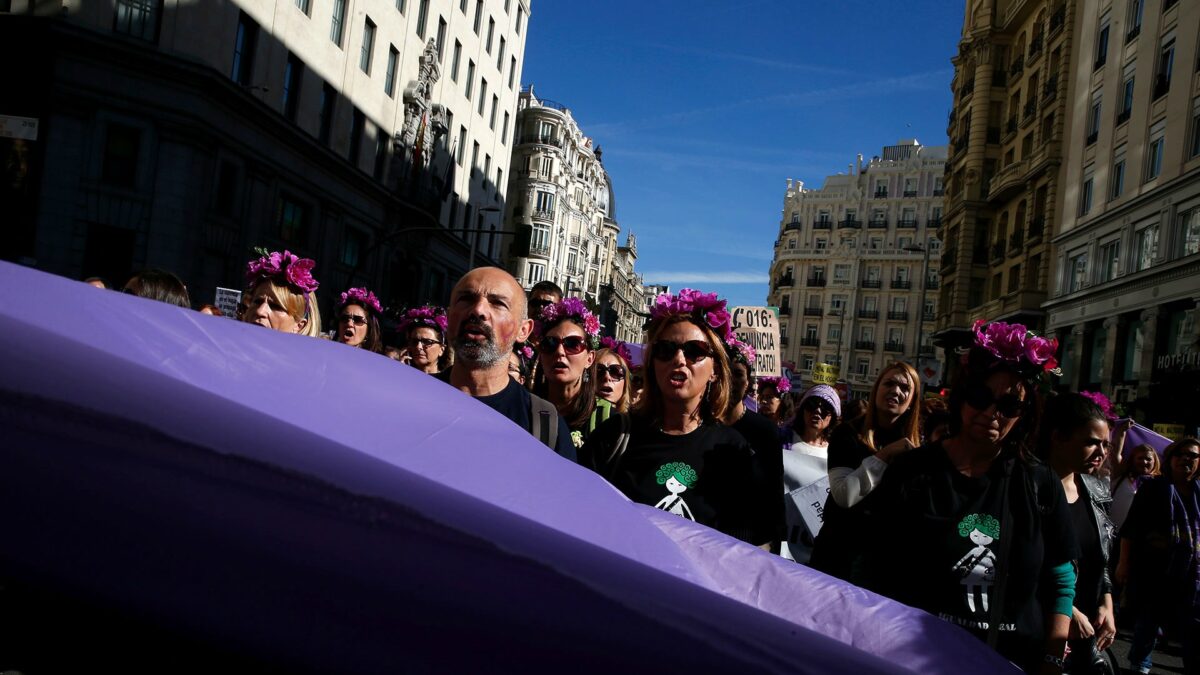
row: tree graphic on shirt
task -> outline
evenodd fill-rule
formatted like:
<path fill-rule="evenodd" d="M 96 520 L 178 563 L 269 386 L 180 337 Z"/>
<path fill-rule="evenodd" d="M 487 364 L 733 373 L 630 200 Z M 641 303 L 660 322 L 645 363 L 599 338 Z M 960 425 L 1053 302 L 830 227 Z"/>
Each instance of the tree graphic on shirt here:
<path fill-rule="evenodd" d="M 693 521 L 695 520 L 690 508 L 680 495 L 694 485 L 698 479 L 697 472 L 688 464 L 681 462 L 671 462 L 660 467 L 656 473 L 656 482 L 667 488 L 668 492 L 654 507 L 680 516 Z"/>

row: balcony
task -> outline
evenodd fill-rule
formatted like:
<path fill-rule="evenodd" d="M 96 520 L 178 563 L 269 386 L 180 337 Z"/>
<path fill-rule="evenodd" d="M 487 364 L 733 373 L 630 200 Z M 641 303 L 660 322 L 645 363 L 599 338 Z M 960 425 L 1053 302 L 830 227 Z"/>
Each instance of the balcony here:
<path fill-rule="evenodd" d="M 1139 24 L 1132 27 L 1126 34 L 1125 40 L 1126 44 L 1137 38 L 1140 34 L 1141 25 Z"/>
<path fill-rule="evenodd" d="M 550 256 L 550 247 L 547 245 L 531 245 L 530 250 L 530 256 L 537 256 L 547 258 Z"/>
<path fill-rule="evenodd" d="M 809 276 L 806 281 L 806 286 L 811 287 L 825 287 L 827 283 L 827 279 L 822 276 Z"/>
<path fill-rule="evenodd" d="M 1057 75 L 1050 75 L 1047 79 L 1043 86 L 1043 99 L 1047 101 L 1056 97 L 1058 89 L 1057 88 Z"/>
<path fill-rule="evenodd" d="M 817 220 L 813 222 L 813 230 L 831 230 L 833 225 L 832 221 L 826 220 Z"/>
<path fill-rule="evenodd" d="M 953 150 L 955 155 L 965 152 L 969 145 L 969 137 L 965 132 L 958 138 L 953 141 Z"/>
<path fill-rule="evenodd" d="M 909 313 L 906 311 L 889 311 L 887 314 L 887 319 L 890 321 L 907 321 L 909 317 Z"/>
<path fill-rule="evenodd" d="M 884 343 L 884 352 L 893 352 L 902 353 L 905 347 L 903 342 L 895 342 L 889 341 Z"/>
<path fill-rule="evenodd" d="M 1130 119 L 1131 113 L 1131 109 L 1125 109 L 1118 114 L 1116 118 L 1116 124 L 1118 125 L 1122 124 L 1126 122 Z"/>
<path fill-rule="evenodd" d="M 888 197 L 888 189 L 877 189 L 874 193 L 873 197 L 877 199 L 886 198 Z"/>
<path fill-rule="evenodd" d="M 576 234 L 569 235 L 569 242 L 571 246 L 579 246 L 582 239 L 580 235 Z"/>
<path fill-rule="evenodd" d="M 1021 254 L 1023 252 L 1024 244 L 1024 235 L 1021 230 L 1017 230 L 1009 237 L 1009 247 L 1008 252 L 1010 257 L 1014 257 Z"/>
<path fill-rule="evenodd" d="M 823 315 L 823 309 L 824 308 L 820 307 L 807 306 L 803 308 L 803 315 L 807 317 L 819 317 Z"/>
<path fill-rule="evenodd" d="M 887 229 L 889 223 L 885 220 L 870 220 L 867 225 L 868 229 Z"/>
<path fill-rule="evenodd" d="M 779 316 L 790 316 L 791 312 L 791 307 L 784 305 L 779 308 Z"/>
<path fill-rule="evenodd" d="M 931 277 L 926 279 L 926 283 L 925 288 L 928 290 L 937 290 L 940 285 L 940 280 L 936 277 Z"/>
<path fill-rule="evenodd" d="M 863 279 L 860 283 L 861 288 L 868 289 L 878 289 L 882 288 L 882 281 L 878 279 Z"/>
<path fill-rule="evenodd" d="M 550 210 L 542 210 L 538 209 L 533 211 L 532 216 L 533 220 L 541 220 L 550 222 L 554 222 L 554 212 Z"/>
<path fill-rule="evenodd" d="M 915 219 L 902 219 L 897 222 L 897 229 L 915 229 L 918 227 L 919 221 Z"/>
<path fill-rule="evenodd" d="M 944 188 L 935 188 L 932 193 L 934 197 L 939 197 L 944 195 Z"/>
<path fill-rule="evenodd" d="M 536 144 L 549 145 L 555 147 L 562 147 L 562 139 L 549 135 L 533 134 L 521 137 L 518 141 L 518 144 Z"/>
<path fill-rule="evenodd" d="M 801 346 L 806 347 L 820 347 L 820 342 L 819 338 L 815 337 L 804 337 L 799 340 Z"/>
<path fill-rule="evenodd" d="M 918 355 L 924 357 L 930 357 L 934 356 L 935 352 L 935 347 L 928 345 L 923 345 L 918 348 Z"/>
<path fill-rule="evenodd" d="M 934 312 L 927 311 L 923 313 L 921 318 L 922 322 L 930 322 L 935 321 L 936 317 Z"/>
<path fill-rule="evenodd" d="M 1016 133 L 1018 129 L 1018 119 L 1016 115 L 1014 115 L 1009 117 L 1005 124 L 1005 136 Z"/>
<path fill-rule="evenodd" d="M 1170 80 L 1164 73 L 1158 73 L 1155 78 L 1152 96 L 1152 100 L 1156 100 L 1166 95 L 1170 89 Z"/>
<path fill-rule="evenodd" d="M 972 96 L 976 80 L 972 79 L 965 81 L 959 89 L 959 95 L 960 99 L 965 99 Z"/>
<path fill-rule="evenodd" d="M 918 190 L 903 190 L 903 198 L 913 198 L 918 196 Z"/>
<path fill-rule="evenodd" d="M 1036 98 L 1031 98 L 1031 100 L 1027 101 L 1023 109 L 1023 121 L 1026 120 L 1031 119 L 1037 111 L 1037 103 Z"/>
<path fill-rule="evenodd" d="M 1097 142 L 1098 138 L 1098 131 L 1093 131 L 1089 133 L 1085 139 L 1085 146 L 1090 146 Z"/>
<path fill-rule="evenodd" d="M 879 311 L 876 309 L 859 309 L 857 312 L 857 317 L 861 319 L 866 319 L 877 320 L 879 317 Z"/>
<path fill-rule="evenodd" d="M 793 276 L 789 274 L 786 274 L 779 277 L 776 282 L 776 287 L 790 287 L 794 285 L 794 280 Z"/>
<path fill-rule="evenodd" d="M 861 229 L 863 221 L 855 219 L 845 219 L 838 222 L 838 229 Z"/>
<path fill-rule="evenodd" d="M 1065 24 L 1065 6 L 1061 6 L 1050 16 L 1049 27 L 1049 32 L 1052 35 L 1062 29 Z"/>
<path fill-rule="evenodd" d="M 1023 179 L 1029 164 L 1029 159 L 1022 159 L 1004 167 L 992 177 L 987 194 L 987 200 L 992 201 L 1001 200 L 1025 188 Z"/>
<path fill-rule="evenodd" d="M 1023 71 L 1024 65 L 1024 55 L 1018 55 L 1011 64 L 1009 70 L 1009 75 L 1014 79 L 1020 75 Z"/>
<path fill-rule="evenodd" d="M 941 256 L 940 261 L 940 265 L 943 272 L 951 272 L 955 269 L 957 260 L 957 250 L 953 247 L 948 247 Z"/>
<path fill-rule="evenodd" d="M 792 221 L 785 224 L 784 231 L 797 231 L 801 229 L 802 224 L 798 221 Z"/>
<path fill-rule="evenodd" d="M 892 279 L 890 283 L 890 288 L 896 290 L 910 290 L 912 286 L 911 280 L 901 279 Z"/>
<path fill-rule="evenodd" d="M 1041 240 L 1044 231 L 1045 223 L 1045 217 L 1036 215 L 1029 220 L 1028 231 L 1029 229 L 1029 242 L 1031 245 Z"/>
<path fill-rule="evenodd" d="M 942 219 L 939 217 L 929 217 L 926 221 L 926 228 L 936 229 L 940 228 L 942 224 Z"/>
<path fill-rule="evenodd" d="M 992 263 L 999 263 L 1004 260 L 1005 252 L 1005 245 L 1003 241 L 998 241 L 991 245 L 989 261 Z"/>
<path fill-rule="evenodd" d="M 1032 62 L 1042 53 L 1044 44 L 1044 36 L 1039 33 L 1031 38 L 1028 49 L 1028 61 Z"/>
<path fill-rule="evenodd" d="M 857 350 L 861 350 L 872 351 L 875 349 L 876 343 L 872 340 L 856 340 L 854 343 L 854 348 Z"/>

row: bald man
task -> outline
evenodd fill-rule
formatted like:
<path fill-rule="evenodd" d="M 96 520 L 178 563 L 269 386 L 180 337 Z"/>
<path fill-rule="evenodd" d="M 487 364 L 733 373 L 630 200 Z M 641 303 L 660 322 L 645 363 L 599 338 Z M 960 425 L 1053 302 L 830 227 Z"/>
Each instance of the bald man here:
<path fill-rule="evenodd" d="M 528 318 L 525 293 L 517 280 L 504 270 L 491 266 L 469 271 L 453 288 L 448 309 L 448 339 L 455 350 L 454 366 L 438 376 L 452 386 L 484 403 L 530 432 L 563 457 L 576 461 L 576 454 L 567 425 L 550 403 L 533 395 L 509 375 L 508 361 L 515 342 L 527 340 L 534 323 Z"/>

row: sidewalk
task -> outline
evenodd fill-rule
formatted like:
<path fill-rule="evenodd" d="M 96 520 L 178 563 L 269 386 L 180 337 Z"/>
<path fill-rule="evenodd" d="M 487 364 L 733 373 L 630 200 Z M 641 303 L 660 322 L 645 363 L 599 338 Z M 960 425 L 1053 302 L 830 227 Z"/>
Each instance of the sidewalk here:
<path fill-rule="evenodd" d="M 1165 642 L 1161 639 L 1152 655 L 1154 666 L 1150 672 L 1157 674 L 1167 674 L 1184 673 L 1183 664 L 1179 645 L 1175 642 Z M 1118 668 L 1127 669 L 1129 665 L 1128 654 L 1131 645 L 1132 629 L 1119 628 L 1117 640 L 1113 644 L 1112 651 L 1116 655 Z M 1118 670 L 1118 672 L 1131 672 L 1126 670 Z"/>

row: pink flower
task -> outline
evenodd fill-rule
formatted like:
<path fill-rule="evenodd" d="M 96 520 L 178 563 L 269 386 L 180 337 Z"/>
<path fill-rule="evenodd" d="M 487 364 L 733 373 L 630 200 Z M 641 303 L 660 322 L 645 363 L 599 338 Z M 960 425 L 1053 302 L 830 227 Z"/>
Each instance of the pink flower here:
<path fill-rule="evenodd" d="M 351 303 L 356 303 L 374 311 L 377 314 L 382 314 L 382 307 L 376 296 L 365 288 L 358 287 L 349 289 L 341 294 L 338 306 L 339 308 Z"/>
<path fill-rule="evenodd" d="M 601 330 L 601 324 L 598 318 L 588 310 L 587 306 L 581 299 L 574 297 L 566 297 L 562 301 L 544 307 L 534 324 L 534 334 L 540 336 L 545 334 L 546 328 L 563 320 L 570 320 L 582 327 L 589 338 L 589 346 L 593 349 L 600 345 L 599 334 Z"/>
<path fill-rule="evenodd" d="M 288 284 L 306 293 L 313 292 L 318 288 L 319 284 L 312 276 L 312 271 L 315 266 L 315 261 L 311 259 L 301 259 L 285 250 L 281 253 L 277 251 L 263 254 L 259 259 L 248 262 L 246 273 L 246 280 L 248 285 L 252 285 L 261 279 L 281 277 L 278 281 Z"/>
<path fill-rule="evenodd" d="M 1057 349 L 1057 341 L 1034 337 L 1026 341 L 1025 348 L 1025 355 L 1031 363 L 1038 364 L 1043 364 L 1053 360 Z"/>

